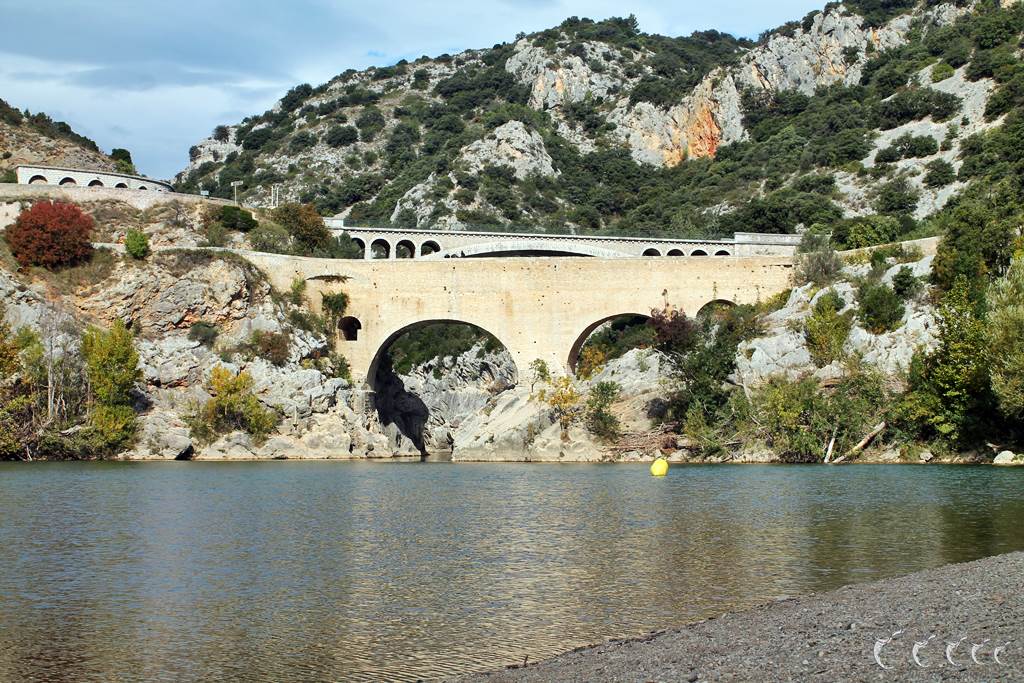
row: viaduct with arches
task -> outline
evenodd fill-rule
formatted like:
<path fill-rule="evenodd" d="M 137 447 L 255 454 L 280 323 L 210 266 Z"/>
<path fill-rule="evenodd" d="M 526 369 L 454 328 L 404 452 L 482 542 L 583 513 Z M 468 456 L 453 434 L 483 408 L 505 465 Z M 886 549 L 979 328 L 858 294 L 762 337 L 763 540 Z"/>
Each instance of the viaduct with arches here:
<path fill-rule="evenodd" d="M 339 349 L 349 360 L 355 384 L 373 384 L 377 367 L 390 344 L 407 332 L 435 322 L 469 323 L 493 335 L 509 352 L 521 378 L 535 359 L 543 360 L 555 373 L 572 373 L 581 344 L 600 324 L 623 315 L 649 316 L 652 310 L 673 306 L 693 316 L 710 303 L 757 303 L 791 286 L 793 259 L 787 256 L 739 256 L 731 258 L 574 258 L 570 257 L 379 260 L 334 260 L 241 252 L 266 274 L 277 289 L 287 290 L 296 278 L 304 279 L 310 305 L 319 310 L 322 295 L 344 291 L 350 298 L 346 316 L 339 323 Z"/>
<path fill-rule="evenodd" d="M 19 165 L 16 169 L 17 183 L 24 185 L 38 185 L 75 186 L 99 188 L 109 188 L 139 190 L 149 190 L 163 192 L 173 192 L 172 186 L 165 182 L 145 177 L 111 172 L 36 165 Z"/>
<path fill-rule="evenodd" d="M 436 260 L 448 258 L 521 256 L 585 256 L 603 258 L 646 257 L 731 256 L 793 256 L 801 236 L 751 233 L 736 233 L 732 239 L 714 240 L 686 240 L 633 237 L 580 235 L 564 235 L 544 233 L 508 233 L 477 231 L 444 231 L 346 226 L 342 219 L 325 219 L 325 224 L 337 234 L 345 232 L 352 237 L 363 251 L 363 258 L 367 260 Z"/>

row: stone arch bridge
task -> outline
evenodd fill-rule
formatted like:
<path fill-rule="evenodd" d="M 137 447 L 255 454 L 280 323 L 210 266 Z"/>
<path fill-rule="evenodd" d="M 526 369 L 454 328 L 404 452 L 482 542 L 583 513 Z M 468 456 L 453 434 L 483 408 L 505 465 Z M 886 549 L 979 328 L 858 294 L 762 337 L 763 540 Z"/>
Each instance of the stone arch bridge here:
<path fill-rule="evenodd" d="M 492 334 L 508 349 L 522 378 L 533 360 L 542 359 L 555 372 L 570 373 L 583 340 L 601 323 L 624 314 L 644 315 L 670 304 L 692 316 L 710 302 L 757 303 L 791 286 L 792 257 L 680 258 L 505 258 L 438 260 L 333 260 L 243 252 L 282 291 L 287 291 L 296 277 L 307 281 L 306 295 L 312 307 L 319 312 L 322 293 L 346 292 L 351 300 L 339 330 L 339 350 L 348 358 L 356 384 L 373 383 L 377 366 L 388 346 L 402 334 L 432 322 L 457 322 L 472 324 Z"/>
<path fill-rule="evenodd" d="M 509 233 L 466 230 L 450 231 L 346 226 L 343 219 L 324 219 L 327 226 L 337 234 L 347 232 L 363 251 L 366 260 L 429 259 L 518 256 L 586 256 L 602 258 L 654 257 L 665 256 L 677 257 L 698 256 L 716 257 L 733 256 L 793 256 L 802 236 L 736 232 L 732 239 L 694 240 L 622 236 L 578 235 L 542 233 Z"/>

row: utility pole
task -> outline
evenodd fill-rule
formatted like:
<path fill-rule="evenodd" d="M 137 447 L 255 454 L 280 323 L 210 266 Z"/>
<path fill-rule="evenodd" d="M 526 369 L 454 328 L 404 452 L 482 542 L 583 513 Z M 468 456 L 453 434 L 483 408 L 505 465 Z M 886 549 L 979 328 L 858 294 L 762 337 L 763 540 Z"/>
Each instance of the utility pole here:
<path fill-rule="evenodd" d="M 233 188 L 234 192 L 234 201 L 236 205 L 240 205 L 238 198 L 238 188 L 243 185 L 243 182 L 238 180 L 230 182 Z"/>

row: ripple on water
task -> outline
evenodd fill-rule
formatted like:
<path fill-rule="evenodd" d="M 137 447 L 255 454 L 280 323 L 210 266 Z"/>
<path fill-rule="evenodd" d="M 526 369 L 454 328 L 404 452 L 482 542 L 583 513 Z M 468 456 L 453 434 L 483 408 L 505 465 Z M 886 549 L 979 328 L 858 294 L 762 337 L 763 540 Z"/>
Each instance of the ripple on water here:
<path fill-rule="evenodd" d="M 643 466 L 421 465 L 294 463 L 0 464 L 0 680 L 74 681 L 285 680 L 409 680 L 438 678 L 542 658 L 607 637 L 635 635 L 772 599 L 1024 548 L 1023 471 L 961 467 L 677 467 L 663 480 L 651 479 Z"/>

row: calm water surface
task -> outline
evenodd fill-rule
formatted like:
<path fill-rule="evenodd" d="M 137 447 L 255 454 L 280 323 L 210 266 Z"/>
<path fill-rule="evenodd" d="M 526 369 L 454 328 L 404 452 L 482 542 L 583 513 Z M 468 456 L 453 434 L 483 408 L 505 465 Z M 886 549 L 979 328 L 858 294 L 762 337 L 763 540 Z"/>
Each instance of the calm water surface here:
<path fill-rule="evenodd" d="M 773 599 L 1024 548 L 1024 468 L 744 466 L 676 467 L 663 481 L 648 477 L 643 466 L 450 465 L 274 462 L 270 463 L 0 464 L 0 681 L 248 681 L 399 680 L 440 677 L 539 658 L 610 636 L 634 635 Z"/>

